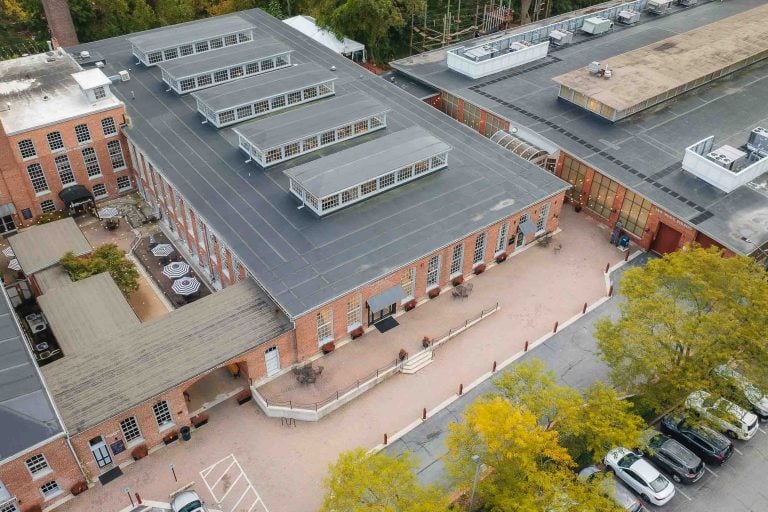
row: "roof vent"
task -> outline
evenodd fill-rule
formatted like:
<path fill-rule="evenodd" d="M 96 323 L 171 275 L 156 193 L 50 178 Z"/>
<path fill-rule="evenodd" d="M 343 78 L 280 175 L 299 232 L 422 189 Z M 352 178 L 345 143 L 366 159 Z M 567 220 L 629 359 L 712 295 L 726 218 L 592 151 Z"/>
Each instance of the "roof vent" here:
<path fill-rule="evenodd" d="M 88 51 L 82 51 L 79 53 L 79 57 L 82 59 L 89 59 L 90 57 L 90 52 Z"/>

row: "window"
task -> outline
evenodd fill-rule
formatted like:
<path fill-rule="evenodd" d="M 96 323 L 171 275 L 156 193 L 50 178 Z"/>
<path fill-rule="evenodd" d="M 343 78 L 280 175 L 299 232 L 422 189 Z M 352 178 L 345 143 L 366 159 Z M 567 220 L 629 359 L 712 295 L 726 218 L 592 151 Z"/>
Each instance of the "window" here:
<path fill-rule="evenodd" d="M 226 111 L 221 112 L 218 114 L 219 122 L 220 124 L 229 123 L 235 121 L 235 111 L 233 110 L 228 110 Z"/>
<path fill-rule="evenodd" d="M 269 104 L 268 100 L 260 100 L 262 101 L 258 101 L 255 105 L 255 110 L 256 114 L 265 112 L 269 110 Z"/>
<path fill-rule="evenodd" d="M 339 140 L 349 137 L 352 135 L 352 127 L 353 126 L 350 125 L 339 128 L 337 131 Z"/>
<path fill-rule="evenodd" d="M 223 46 L 223 41 L 220 37 L 215 39 L 211 39 L 209 42 L 211 50 L 212 49 L 222 48 Z"/>
<path fill-rule="evenodd" d="M 149 64 L 153 64 L 159 62 L 163 60 L 163 55 L 161 52 L 157 51 L 158 52 L 152 52 L 147 55 Z"/>
<path fill-rule="evenodd" d="M 275 58 L 276 62 L 276 66 L 279 67 L 283 67 L 288 65 L 289 63 L 285 56 L 279 56 Z"/>
<path fill-rule="evenodd" d="M 36 151 L 34 145 L 30 139 L 26 139 L 18 142 L 18 145 L 22 159 L 32 158 L 36 156 Z"/>
<path fill-rule="evenodd" d="M 171 48 L 173 49 L 168 49 L 164 50 L 163 54 L 165 60 L 171 60 L 177 58 L 178 58 L 178 50 L 175 48 Z"/>
<path fill-rule="evenodd" d="M 508 235 L 509 227 L 509 222 L 505 222 L 501 227 L 499 233 L 495 250 L 496 253 L 503 251 L 506 245 L 506 240 Z"/>
<path fill-rule="evenodd" d="M 348 202 L 356 200 L 358 197 L 358 187 L 354 187 L 341 192 L 341 198 L 342 204 L 348 203 Z"/>
<path fill-rule="evenodd" d="M 238 38 L 238 41 L 241 43 L 246 42 L 251 40 L 250 34 L 245 32 L 241 33 L 237 33 Z"/>
<path fill-rule="evenodd" d="M 204 74 L 206 75 L 201 75 L 196 78 L 197 87 L 199 88 L 206 87 L 212 84 L 213 82 L 212 78 L 210 74 Z"/>
<path fill-rule="evenodd" d="M 426 280 L 427 289 L 433 288 L 438 285 L 439 279 L 440 255 L 435 255 L 429 260 L 427 269 Z"/>
<path fill-rule="evenodd" d="M 16 503 L 15 497 L 13 500 L 9 502 L 5 502 L 4 504 L 0 505 L 0 512 L 19 512 L 19 510 L 16 505 L 17 501 Z"/>
<path fill-rule="evenodd" d="M 62 492 L 55 480 L 46 483 L 40 487 L 42 493 L 46 500 L 50 499 L 58 495 Z"/>
<path fill-rule="evenodd" d="M 339 206 L 339 196 L 337 193 L 336 195 L 330 196 L 322 199 L 321 205 L 323 210 L 327 210 L 335 208 Z"/>
<path fill-rule="evenodd" d="M 288 104 L 293 104 L 301 102 L 302 98 L 301 93 L 300 91 L 294 91 L 296 92 L 292 92 L 288 93 Z"/>
<path fill-rule="evenodd" d="M 240 77 L 244 75 L 244 70 L 242 66 L 236 66 L 238 67 L 233 67 L 229 69 L 229 72 L 230 78 L 234 79 Z"/>
<path fill-rule="evenodd" d="M 368 131 L 368 124 L 367 120 L 363 120 L 363 121 L 356 122 L 354 126 L 355 132 L 355 134 L 364 133 Z"/>
<path fill-rule="evenodd" d="M 271 99 L 271 105 L 272 109 L 276 109 L 280 108 L 285 107 L 286 103 L 286 99 L 285 96 L 279 96 Z"/>
<path fill-rule="evenodd" d="M 242 107 L 238 107 L 236 110 L 237 118 L 240 119 L 251 117 L 253 114 L 253 107 L 250 105 L 249 105 Z"/>
<path fill-rule="evenodd" d="M 219 70 L 221 71 L 216 71 L 214 74 L 214 81 L 218 83 L 218 82 L 222 82 L 227 80 L 228 78 L 228 74 L 227 70 Z"/>
<path fill-rule="evenodd" d="M 81 124 L 76 126 L 75 127 L 75 132 L 78 143 L 86 143 L 91 141 L 90 133 L 87 124 Z"/>
<path fill-rule="evenodd" d="M 347 327 L 350 328 L 356 327 L 361 324 L 361 305 L 360 294 L 355 294 L 348 300 L 347 307 Z"/>
<path fill-rule="evenodd" d="M 390 186 L 394 184 L 395 180 L 395 173 L 391 173 L 386 175 L 379 178 L 379 188 L 385 188 Z"/>
<path fill-rule="evenodd" d="M 105 86 L 99 86 L 94 88 L 93 87 L 93 91 L 95 99 L 98 100 L 106 98 L 106 91 L 104 87 Z"/>
<path fill-rule="evenodd" d="M 64 145 L 62 137 L 60 132 L 56 131 L 57 132 L 52 132 L 47 134 L 47 138 L 49 146 L 51 151 L 56 151 L 64 149 Z"/>
<path fill-rule="evenodd" d="M 224 42 L 226 46 L 237 44 L 237 36 L 236 34 L 232 34 L 224 37 Z"/>
<path fill-rule="evenodd" d="M 302 145 L 302 147 L 304 152 L 313 150 L 313 149 L 317 148 L 318 144 L 318 140 L 317 136 L 314 136 L 303 140 Z"/>
<path fill-rule="evenodd" d="M 132 416 L 125 419 L 120 422 L 120 426 L 126 442 L 130 442 L 134 440 L 139 439 L 142 437 L 137 421 L 135 417 Z"/>
<path fill-rule="evenodd" d="M 96 153 L 94 149 L 90 147 L 82 148 L 82 155 L 86 170 L 89 177 L 96 177 L 101 175 L 101 171 Z"/>
<path fill-rule="evenodd" d="M 193 45 L 189 44 L 187 44 L 180 47 L 180 54 L 183 56 L 188 56 L 192 54 L 193 54 Z"/>
<path fill-rule="evenodd" d="M 377 182 L 375 179 L 364 183 L 361 186 L 361 194 L 364 195 L 372 193 L 376 191 L 377 187 Z"/>
<path fill-rule="evenodd" d="M 321 140 L 320 138 L 321 145 L 326 145 L 335 142 L 335 131 L 329 131 L 321 134 Z"/>
<path fill-rule="evenodd" d="M 414 297 L 416 271 L 416 267 L 409 267 L 405 272 L 401 281 L 401 285 L 407 297 Z"/>
<path fill-rule="evenodd" d="M 209 46 L 208 41 L 202 41 L 195 43 L 195 51 L 199 53 L 204 52 L 209 50 Z"/>
<path fill-rule="evenodd" d="M 546 220 L 547 222 L 550 207 L 550 203 L 546 203 L 541 206 L 541 210 L 538 218 L 536 222 L 536 233 L 541 232 L 546 230 Z"/>
<path fill-rule="evenodd" d="M 435 169 L 444 165 L 446 161 L 446 155 L 442 154 L 444 155 L 438 155 L 431 158 L 431 169 Z"/>
<path fill-rule="evenodd" d="M 329 307 L 318 312 L 316 316 L 318 343 L 321 345 L 333 339 L 332 316 L 332 311 Z"/>
<path fill-rule="evenodd" d="M 612 212 L 613 205 L 619 185 L 616 182 L 601 174 L 595 173 L 593 179 L 587 203 L 588 208 L 604 218 L 609 218 Z"/>
<path fill-rule="evenodd" d="M 101 183 L 96 183 L 98 184 L 94 184 L 92 188 L 92 192 L 95 198 L 98 198 L 106 196 L 107 194 L 106 186 L 105 185 Z"/>
<path fill-rule="evenodd" d="M 65 186 L 75 182 L 71 166 L 67 155 L 61 155 L 55 158 L 55 163 L 62 185 Z"/>
<path fill-rule="evenodd" d="M 179 89 L 182 91 L 188 91 L 193 89 L 196 87 L 196 83 L 194 78 L 187 78 L 179 81 Z"/>
<path fill-rule="evenodd" d="M 265 59 L 260 62 L 260 65 L 261 71 L 265 71 L 269 70 L 274 69 L 275 65 L 274 61 L 271 59 Z"/>
<path fill-rule="evenodd" d="M 451 263 L 449 272 L 451 276 L 462 273 L 463 260 L 464 248 L 464 244 L 459 244 L 453 247 Z"/>
<path fill-rule="evenodd" d="M 38 454 L 31 457 L 25 461 L 26 466 L 29 471 L 33 476 L 44 472 L 48 472 L 45 470 L 51 470 L 43 454 Z"/>
<path fill-rule="evenodd" d="M 294 143 L 286 144 L 285 149 L 285 154 L 286 158 L 299 154 L 301 150 L 299 141 Z"/>
<path fill-rule="evenodd" d="M 126 166 L 123 155 L 120 140 L 114 140 L 107 143 L 107 147 L 111 162 L 113 170 L 117 170 L 125 167 Z"/>
<path fill-rule="evenodd" d="M 169 426 L 173 424 L 171 413 L 167 401 L 162 400 L 156 403 L 153 407 L 154 415 L 158 425 L 161 429 L 166 426 Z"/>
<path fill-rule="evenodd" d="M 423 161 L 417 162 L 414 166 L 416 176 L 417 175 L 427 171 L 429 168 L 429 160 L 425 160 Z"/>
<path fill-rule="evenodd" d="M 53 200 L 45 200 L 40 203 L 40 206 L 43 213 L 51 213 L 56 211 L 56 206 Z"/>
<path fill-rule="evenodd" d="M 406 180 L 412 177 L 413 173 L 413 166 L 409 166 L 398 170 L 397 175 L 397 180 L 398 182 Z"/>
<path fill-rule="evenodd" d="M 108 117 L 101 120 L 102 129 L 104 136 L 108 136 L 115 135 L 117 131 L 114 119 L 112 117 Z"/>
<path fill-rule="evenodd" d="M 259 72 L 259 67 L 258 63 L 248 63 L 245 68 L 246 72 L 247 75 L 255 74 Z"/>
<path fill-rule="evenodd" d="M 377 128 L 383 125 L 384 124 L 381 118 L 377 117 L 371 117 L 369 121 L 370 121 L 370 125 L 371 129 Z"/>
<path fill-rule="evenodd" d="M 276 149 L 271 149 L 267 151 L 266 160 L 267 163 L 277 161 L 282 159 L 282 148 L 274 148 Z"/>
<path fill-rule="evenodd" d="M 568 156 L 565 156 L 563 162 L 563 167 L 560 177 L 572 185 L 572 188 L 566 192 L 567 197 L 572 201 L 577 202 L 580 200 L 581 193 L 587 170 L 587 166 Z"/>
<path fill-rule="evenodd" d="M 315 87 L 311 87 L 309 88 L 305 88 L 303 91 L 303 96 L 305 100 L 308 99 L 315 98 L 317 95 L 317 88 Z"/>
<path fill-rule="evenodd" d="M 319 94 L 324 95 L 332 93 L 333 91 L 330 85 L 326 84 L 320 84 L 319 87 Z"/>
<path fill-rule="evenodd" d="M 127 176 L 119 176 L 117 179 L 117 185 L 119 190 L 122 191 L 132 188 L 131 182 L 129 177 Z"/>
<path fill-rule="evenodd" d="M 41 193 L 49 191 L 42 167 L 39 163 L 33 163 L 27 167 L 27 171 L 34 189 L 36 193 Z"/>
<path fill-rule="evenodd" d="M 487 233 L 483 232 L 476 237 L 474 250 L 473 257 L 473 264 L 482 263 L 484 259 L 486 245 Z"/>
<path fill-rule="evenodd" d="M 619 217 L 624 229 L 638 236 L 642 236 L 651 207 L 651 203 L 639 195 L 628 190 L 623 201 Z"/>

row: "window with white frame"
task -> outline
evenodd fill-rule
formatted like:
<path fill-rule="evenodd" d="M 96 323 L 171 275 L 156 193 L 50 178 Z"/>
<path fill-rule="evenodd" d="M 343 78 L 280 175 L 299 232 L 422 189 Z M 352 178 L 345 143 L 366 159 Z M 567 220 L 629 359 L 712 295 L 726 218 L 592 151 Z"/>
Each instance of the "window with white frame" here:
<path fill-rule="evenodd" d="M 43 213 L 51 213 L 56 211 L 56 206 L 54 202 L 55 201 L 48 199 L 50 200 L 45 200 L 40 203 L 40 206 Z"/>
<path fill-rule="evenodd" d="M 238 107 L 236 110 L 237 118 L 240 119 L 250 117 L 253 115 L 253 109 L 252 105 L 246 105 L 248 106 Z"/>
<path fill-rule="evenodd" d="M 55 164 L 63 187 L 76 181 L 75 180 L 69 159 L 67 155 L 61 155 L 55 158 Z"/>
<path fill-rule="evenodd" d="M 173 424 L 172 416 L 167 401 L 163 400 L 153 405 L 153 410 L 156 421 L 158 425 L 161 429 L 166 426 L 169 426 Z"/>
<path fill-rule="evenodd" d="M 390 186 L 394 184 L 395 182 L 395 173 L 391 173 L 386 175 L 379 178 L 379 188 L 385 188 Z"/>
<path fill-rule="evenodd" d="M 352 125 L 348 125 L 337 129 L 338 139 L 342 139 L 347 138 L 352 136 L 353 132 Z"/>
<path fill-rule="evenodd" d="M 399 169 L 397 173 L 397 180 L 398 182 L 403 181 L 409 179 L 413 176 L 413 166 L 410 166 Z"/>
<path fill-rule="evenodd" d="M 104 136 L 108 136 L 115 135 L 117 132 L 115 121 L 112 117 L 108 117 L 101 120 L 102 129 Z"/>
<path fill-rule="evenodd" d="M 312 87 L 308 88 L 303 89 L 303 96 L 305 100 L 313 98 L 317 96 L 317 87 Z"/>
<path fill-rule="evenodd" d="M 14 497 L 12 501 L 4 503 L 0 506 L 0 512 L 19 512 L 19 510 L 16 506 L 17 502 Z"/>
<path fill-rule="evenodd" d="M 547 222 L 550 207 L 550 203 L 545 203 L 541 206 L 541 210 L 538 218 L 536 222 L 536 231 L 537 233 L 545 231 L 546 227 L 546 220 Z"/>
<path fill-rule="evenodd" d="M 30 139 L 26 139 L 18 142 L 19 151 L 23 159 L 27 159 L 32 158 L 36 156 L 36 150 L 33 143 Z"/>
<path fill-rule="evenodd" d="M 440 255 L 435 255 L 429 260 L 427 268 L 426 281 L 427 290 L 438 285 L 439 281 L 440 261 Z"/>
<path fill-rule="evenodd" d="M 178 51 L 175 47 L 171 49 L 167 49 L 163 51 L 164 59 L 166 60 L 170 60 L 178 58 Z"/>
<path fill-rule="evenodd" d="M 350 297 L 347 303 L 347 328 L 353 328 L 361 325 L 361 303 L 360 294 L 356 293 Z"/>
<path fill-rule="evenodd" d="M 232 45 L 237 44 L 237 36 L 236 34 L 232 34 L 230 35 L 226 35 L 224 38 L 225 45 L 228 46 Z"/>
<path fill-rule="evenodd" d="M 416 267 L 409 267 L 405 272 L 401 280 L 401 285 L 407 297 L 414 297 L 415 288 L 416 272 Z"/>
<path fill-rule="evenodd" d="M 213 80 L 210 74 L 205 74 L 207 75 L 201 75 L 196 78 L 197 87 L 199 88 L 206 87 L 212 84 Z"/>
<path fill-rule="evenodd" d="M 64 149 L 64 145 L 62 137 L 60 131 L 56 131 L 47 134 L 47 138 L 50 150 L 53 152 Z"/>
<path fill-rule="evenodd" d="M 229 123 L 235 121 L 235 113 L 234 109 L 230 109 L 219 113 L 218 115 L 220 124 L 227 123 Z"/>
<path fill-rule="evenodd" d="M 131 441 L 142 438 L 142 435 L 135 417 L 131 415 L 131 417 L 126 418 L 120 422 L 120 426 L 126 442 L 130 443 Z"/>
<path fill-rule="evenodd" d="M 227 70 L 220 70 L 215 72 L 213 76 L 214 82 L 218 83 L 221 82 L 228 80 L 228 74 Z"/>
<path fill-rule="evenodd" d="M 260 63 L 260 67 L 262 71 L 272 70 L 275 66 L 274 60 L 270 59 L 265 59 L 267 60 L 262 60 Z"/>
<path fill-rule="evenodd" d="M 302 150 L 305 151 L 310 151 L 318 147 L 318 140 L 317 136 L 313 136 L 311 137 L 303 140 L 302 143 Z"/>
<path fill-rule="evenodd" d="M 496 246 L 495 252 L 499 252 L 503 251 L 506 245 L 506 240 L 508 235 L 509 227 L 509 222 L 505 222 L 501 227 L 499 233 Z"/>
<path fill-rule="evenodd" d="M 193 47 L 194 46 L 190 44 L 186 44 L 182 46 L 181 45 L 180 50 L 181 56 L 187 56 L 192 55 L 194 51 Z"/>
<path fill-rule="evenodd" d="M 318 342 L 320 345 L 333 340 L 332 311 L 329 307 L 318 311 L 316 318 L 317 332 Z"/>
<path fill-rule="evenodd" d="M 46 179 L 44 175 L 43 169 L 39 163 L 33 163 L 27 167 L 27 171 L 34 189 L 36 193 L 41 193 L 46 192 L 49 190 Z"/>
<path fill-rule="evenodd" d="M 284 95 L 274 97 L 270 100 L 271 102 L 271 107 L 272 109 L 276 109 L 281 108 L 286 106 L 286 99 Z"/>
<path fill-rule="evenodd" d="M 335 195 L 323 198 L 321 202 L 321 206 L 322 210 L 329 210 L 335 208 L 339 206 L 339 195 L 335 193 Z"/>
<path fill-rule="evenodd" d="M 344 204 L 357 199 L 358 197 L 358 187 L 353 187 L 346 190 L 341 193 L 341 200 L 342 204 Z"/>
<path fill-rule="evenodd" d="M 109 154 L 113 170 L 123 169 L 126 166 L 122 150 L 121 144 L 119 140 L 112 140 L 107 143 L 108 154 Z"/>
<path fill-rule="evenodd" d="M 294 91 L 296 92 L 292 92 L 288 93 L 288 104 L 293 104 L 301 102 L 302 100 L 301 92 L 299 91 Z"/>
<path fill-rule="evenodd" d="M 95 198 L 99 198 L 107 196 L 107 190 L 105 185 L 101 183 L 96 183 L 98 184 L 94 184 L 92 188 L 92 192 Z"/>
<path fill-rule="evenodd" d="M 427 171 L 429 168 L 429 160 L 423 160 L 425 161 L 416 162 L 418 163 L 414 164 L 415 174 L 420 174 Z"/>
<path fill-rule="evenodd" d="M 449 275 L 453 276 L 462 272 L 463 262 L 464 248 L 464 244 L 458 244 L 453 247 L 452 256 Z"/>
<path fill-rule="evenodd" d="M 90 132 L 86 124 L 80 124 L 75 126 L 75 132 L 78 143 L 86 143 L 91 141 L 91 137 Z"/>
<path fill-rule="evenodd" d="M 163 60 L 163 54 L 159 51 L 155 52 L 147 54 L 148 62 L 151 64 L 159 62 Z"/>
<path fill-rule="evenodd" d="M 255 103 L 255 110 L 256 114 L 265 112 L 269 110 L 269 101 L 267 100 L 262 100 Z"/>
<path fill-rule="evenodd" d="M 250 63 L 246 64 L 246 74 L 251 75 L 251 74 L 255 74 L 259 72 L 259 66 L 257 62 L 253 62 L 255 63 Z"/>
<path fill-rule="evenodd" d="M 40 487 L 41 492 L 46 500 L 50 499 L 62 493 L 62 492 L 58 484 L 55 480 L 46 483 Z"/>
<path fill-rule="evenodd" d="M 484 259 L 486 244 L 487 235 L 484 231 L 476 237 L 473 258 L 473 264 L 482 263 Z"/>
<path fill-rule="evenodd" d="M 244 70 L 242 66 L 237 66 L 229 69 L 229 72 L 230 78 L 234 79 L 243 76 L 244 72 Z"/>
<path fill-rule="evenodd" d="M 377 180 L 375 179 L 363 183 L 361 186 L 361 194 L 364 195 L 372 193 L 376 191 L 377 189 Z"/>
<path fill-rule="evenodd" d="M 98 86 L 93 89 L 95 99 L 98 100 L 106 98 L 106 89 L 102 86 Z"/>
<path fill-rule="evenodd" d="M 89 177 L 96 177 L 102 174 L 95 149 L 91 147 L 87 147 L 82 149 L 82 155 L 86 170 Z"/>
<path fill-rule="evenodd" d="M 300 142 L 295 142 L 288 144 L 284 147 L 284 153 L 286 158 L 299 154 L 301 150 Z"/>
<path fill-rule="evenodd" d="M 320 138 L 321 145 L 324 145 L 329 144 L 335 142 L 336 137 L 335 135 L 335 131 L 328 131 L 321 134 L 321 140 Z"/>
<path fill-rule="evenodd" d="M 196 82 L 194 78 L 187 78 L 179 81 L 179 88 L 182 92 L 191 90 L 195 88 L 196 86 Z"/>
<path fill-rule="evenodd" d="M 195 48 L 196 52 L 204 52 L 209 50 L 209 46 L 208 41 L 202 41 L 195 43 Z"/>
<path fill-rule="evenodd" d="M 26 466 L 29 471 L 33 476 L 46 473 L 50 471 L 50 468 L 44 455 L 42 454 L 36 454 L 25 461 Z"/>

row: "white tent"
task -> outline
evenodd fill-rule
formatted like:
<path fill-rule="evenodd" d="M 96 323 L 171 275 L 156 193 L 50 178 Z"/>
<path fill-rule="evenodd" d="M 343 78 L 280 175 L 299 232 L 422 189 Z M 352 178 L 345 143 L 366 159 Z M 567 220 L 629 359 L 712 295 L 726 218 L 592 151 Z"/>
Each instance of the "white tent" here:
<path fill-rule="evenodd" d="M 325 29 L 318 27 L 314 18 L 310 16 L 300 15 L 283 20 L 288 25 L 302 33 L 310 37 L 321 44 L 338 53 L 348 57 L 354 60 L 356 52 L 362 52 L 362 61 L 366 60 L 365 45 L 345 37 L 341 42 L 333 33 Z"/>

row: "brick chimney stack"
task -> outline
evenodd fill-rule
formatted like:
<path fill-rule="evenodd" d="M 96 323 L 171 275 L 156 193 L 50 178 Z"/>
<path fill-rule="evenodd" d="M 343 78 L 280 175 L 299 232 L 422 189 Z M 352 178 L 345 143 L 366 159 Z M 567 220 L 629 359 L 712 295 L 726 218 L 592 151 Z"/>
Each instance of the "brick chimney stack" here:
<path fill-rule="evenodd" d="M 76 34 L 69 7 L 68 0 L 42 0 L 45 14 L 52 37 L 56 39 L 59 45 L 66 47 L 77 45 L 79 42 Z"/>

